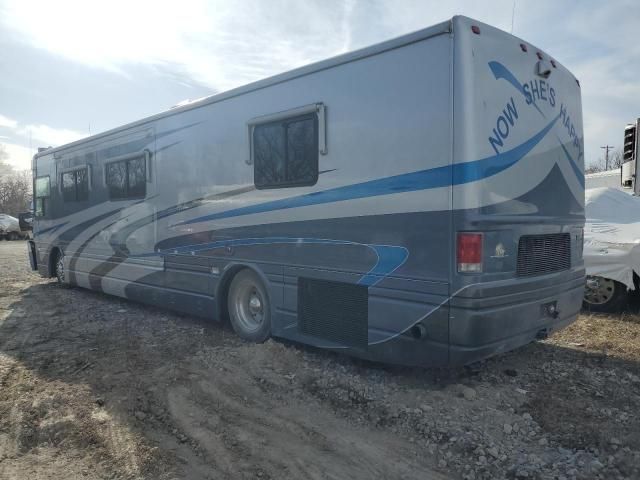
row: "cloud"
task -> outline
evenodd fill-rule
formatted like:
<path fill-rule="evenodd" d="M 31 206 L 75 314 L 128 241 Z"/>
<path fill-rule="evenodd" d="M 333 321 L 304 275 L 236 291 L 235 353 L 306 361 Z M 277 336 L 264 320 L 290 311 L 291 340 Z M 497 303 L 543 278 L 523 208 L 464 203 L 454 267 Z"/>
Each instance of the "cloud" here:
<path fill-rule="evenodd" d="M 364 2 L 355 0 L 300 1 L 286 0 L 186 0 L 179 2 L 168 0 L 113 0 L 107 1 L 61 0 L 46 2 L 35 0 L 0 0 L 0 26 L 12 39 L 95 69 L 129 77 L 135 66 L 151 66 L 164 81 L 205 85 L 217 92 L 440 22 L 461 13 L 510 32 L 514 5 L 513 32 L 552 55 L 580 79 L 582 87 L 585 136 L 585 158 L 589 164 L 601 155 L 599 146 L 606 143 L 621 146 L 623 127 L 638 115 L 636 99 L 640 96 L 640 42 L 635 42 L 640 6 L 638 0 L 568 3 L 546 0 L 530 2 L 519 0 L 428 2 L 422 0 L 368 0 Z M 31 125 L 32 135 L 41 135 L 44 143 L 59 144 L 82 135 L 68 130 L 51 131 L 44 125 Z M 28 121 L 61 124 L 58 120 L 49 120 L 44 111 L 42 119 Z M 16 124 L 6 125 L 8 118 L 0 116 L 0 126 L 17 128 Z"/>
<path fill-rule="evenodd" d="M 21 127 L 16 130 L 16 133 L 26 138 L 31 138 L 49 146 L 60 146 L 86 137 L 89 135 L 74 130 L 66 129 L 59 129 L 44 125 L 27 125 Z"/>
<path fill-rule="evenodd" d="M 17 170 L 31 170 L 31 162 L 34 152 L 30 148 L 17 144 L 0 142 L 0 148 L 4 148 L 8 156 L 7 162 Z"/>
<path fill-rule="evenodd" d="M 0 114 L 0 127 L 4 127 L 13 128 L 17 125 L 17 121 Z"/>
<path fill-rule="evenodd" d="M 61 0 L 54 2 L 41 2 L 33 0 L 8 0 L 0 16 L 5 27 L 27 43 L 55 54 L 93 67 L 127 75 L 127 66 L 141 63 L 156 66 L 159 70 L 183 72 L 185 76 L 218 90 L 226 89 L 346 51 L 350 45 L 348 17 L 353 9 L 354 0 L 332 1 L 332 9 L 319 2 L 289 2 L 282 0 L 238 2 L 196 0 L 181 2 L 145 0 L 114 0 L 107 2 L 89 2 L 81 0 Z"/>
<path fill-rule="evenodd" d="M 31 166 L 31 159 L 35 150 L 24 145 L 31 144 L 51 146 L 60 146 L 78 140 L 88 135 L 74 130 L 66 129 L 61 129 L 42 124 L 36 125 L 21 125 L 16 121 L 0 115 L 0 127 L 5 127 L 11 135 L 0 135 L 0 144 L 9 155 L 8 162 L 17 169 L 29 169 Z"/>

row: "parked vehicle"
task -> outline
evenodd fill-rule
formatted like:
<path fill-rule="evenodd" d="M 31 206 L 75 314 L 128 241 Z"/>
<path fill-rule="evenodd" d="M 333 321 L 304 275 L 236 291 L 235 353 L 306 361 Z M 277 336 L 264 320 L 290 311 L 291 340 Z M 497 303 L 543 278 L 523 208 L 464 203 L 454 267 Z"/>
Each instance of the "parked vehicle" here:
<path fill-rule="evenodd" d="M 10 215 L 4 214 L 0 214 L 0 239 L 9 240 L 17 240 L 29 238 L 29 232 L 21 230 L 19 220 L 14 217 Z"/>
<path fill-rule="evenodd" d="M 601 312 L 619 312 L 627 306 L 630 292 L 638 289 L 640 269 L 640 198 L 615 188 L 595 188 L 586 190 L 585 194 L 586 214 L 584 258 L 587 276 L 583 307 L 587 310 Z"/>
<path fill-rule="evenodd" d="M 35 203 L 34 240 L 30 245 L 31 264 L 45 277 L 56 276 L 59 281 L 216 319 L 228 318 L 241 338 L 258 342 L 274 336 L 392 363 L 426 365 L 466 364 L 517 347 L 573 322 L 580 308 L 584 289 L 583 240 L 584 210 L 583 140 L 579 81 L 547 53 L 516 37 L 466 17 L 454 17 L 451 21 L 226 92 L 34 156 Z"/>

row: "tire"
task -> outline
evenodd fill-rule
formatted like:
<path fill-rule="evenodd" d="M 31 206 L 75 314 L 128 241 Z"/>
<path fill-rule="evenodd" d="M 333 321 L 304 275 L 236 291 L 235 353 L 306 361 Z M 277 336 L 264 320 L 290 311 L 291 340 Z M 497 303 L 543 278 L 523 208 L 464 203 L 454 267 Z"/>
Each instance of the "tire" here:
<path fill-rule="evenodd" d="M 253 271 L 249 269 L 243 269 L 235 275 L 230 285 L 227 300 L 227 304 L 232 327 L 239 337 L 249 342 L 262 343 L 271 336 L 271 307 L 267 291 L 260 277 Z"/>
<path fill-rule="evenodd" d="M 583 299 L 583 309 L 594 312 L 617 313 L 626 308 L 629 298 L 626 285 L 614 280 L 597 276 L 587 276 L 584 298 Z"/>
<path fill-rule="evenodd" d="M 55 258 L 54 263 L 54 274 L 57 280 L 58 284 L 66 284 L 65 272 L 64 265 L 64 255 L 62 252 L 58 251 Z"/>

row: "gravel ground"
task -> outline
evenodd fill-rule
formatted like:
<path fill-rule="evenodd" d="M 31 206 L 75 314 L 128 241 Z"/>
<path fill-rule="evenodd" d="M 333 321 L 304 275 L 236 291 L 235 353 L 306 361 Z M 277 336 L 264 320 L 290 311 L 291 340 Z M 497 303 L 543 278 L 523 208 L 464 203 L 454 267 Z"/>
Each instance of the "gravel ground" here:
<path fill-rule="evenodd" d="M 238 341 L 229 328 L 80 289 L 63 288 L 28 271 L 24 242 L 0 242 L 0 479 L 212 479 L 216 478 L 409 479 L 593 479 L 640 478 L 640 317 L 636 315 L 610 316 L 582 316 L 575 324 L 549 339 L 463 370 L 432 370 L 391 367 L 354 360 L 335 354 L 273 341 L 258 346 Z"/>

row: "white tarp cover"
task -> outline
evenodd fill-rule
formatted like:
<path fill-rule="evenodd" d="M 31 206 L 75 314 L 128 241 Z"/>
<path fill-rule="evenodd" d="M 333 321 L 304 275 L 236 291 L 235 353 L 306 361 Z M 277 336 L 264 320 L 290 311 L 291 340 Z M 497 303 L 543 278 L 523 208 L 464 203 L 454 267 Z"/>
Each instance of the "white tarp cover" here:
<path fill-rule="evenodd" d="M 634 289 L 633 278 L 633 272 L 640 274 L 640 197 L 633 196 L 628 193 L 612 188 L 601 187 L 585 190 L 585 209 L 586 221 L 584 233 L 584 258 L 587 275 L 600 276 L 618 281 L 626 285 L 629 289 Z"/>
<path fill-rule="evenodd" d="M 20 231 L 18 219 L 9 215 L 5 214 L 0 214 L 0 229 L 7 231 L 15 231 L 19 232 Z"/>

